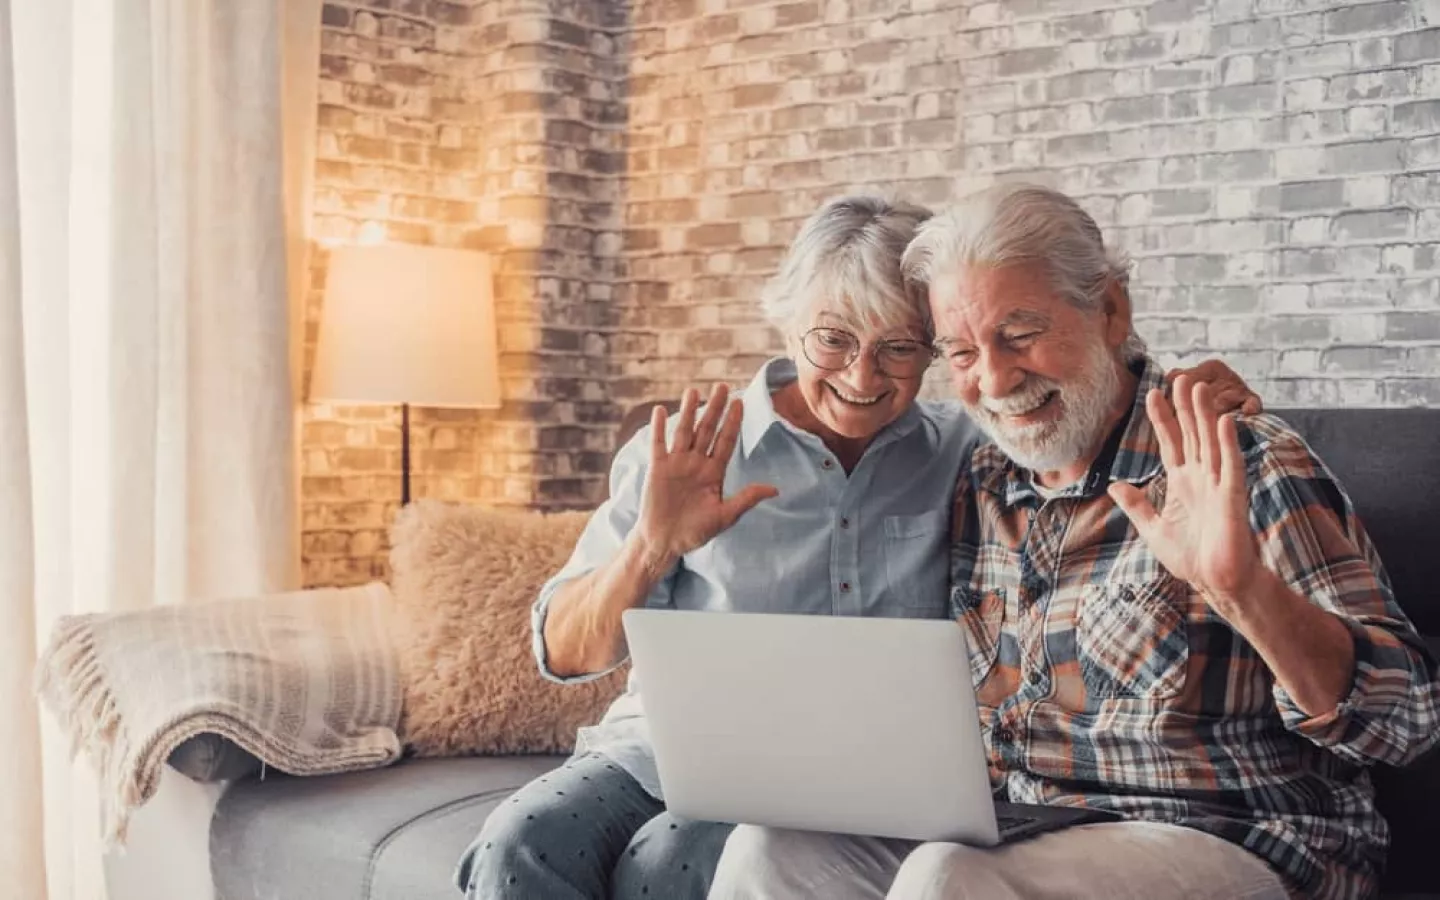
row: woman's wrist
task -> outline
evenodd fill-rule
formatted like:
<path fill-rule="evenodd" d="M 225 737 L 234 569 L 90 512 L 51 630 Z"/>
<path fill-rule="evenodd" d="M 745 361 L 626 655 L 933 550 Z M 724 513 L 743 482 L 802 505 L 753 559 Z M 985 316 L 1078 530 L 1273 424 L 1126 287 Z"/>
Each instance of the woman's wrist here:
<path fill-rule="evenodd" d="M 679 560 L 679 554 L 675 554 L 659 542 L 648 537 L 637 528 L 628 536 L 624 545 L 622 565 L 639 574 L 651 588 L 664 579 Z"/>

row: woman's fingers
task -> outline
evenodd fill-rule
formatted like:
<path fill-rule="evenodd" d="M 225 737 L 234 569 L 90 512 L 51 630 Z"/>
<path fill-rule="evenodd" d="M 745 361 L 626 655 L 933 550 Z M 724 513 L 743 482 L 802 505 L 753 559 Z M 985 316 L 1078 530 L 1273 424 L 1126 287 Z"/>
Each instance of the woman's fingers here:
<path fill-rule="evenodd" d="M 726 409 L 728 397 L 728 386 L 722 383 L 714 386 L 695 433 L 694 448 L 702 453 L 709 454 L 717 429 Z"/>
<path fill-rule="evenodd" d="M 723 469 L 728 464 L 738 440 L 743 418 L 743 401 L 738 398 L 729 403 L 716 437 L 711 454 L 713 461 Z"/>
<path fill-rule="evenodd" d="M 650 427 L 651 425 L 652 437 L 651 456 L 652 464 L 660 461 L 667 457 L 668 451 L 666 432 L 667 411 L 664 406 L 657 404 L 652 409 Z"/>

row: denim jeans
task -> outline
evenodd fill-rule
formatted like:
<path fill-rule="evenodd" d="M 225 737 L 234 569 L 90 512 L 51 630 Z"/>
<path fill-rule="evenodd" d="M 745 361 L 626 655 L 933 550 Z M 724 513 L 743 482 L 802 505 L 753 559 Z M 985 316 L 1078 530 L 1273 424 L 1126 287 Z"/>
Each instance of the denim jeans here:
<path fill-rule="evenodd" d="M 456 869 L 456 883 L 469 900 L 595 900 L 643 898 L 650 900 L 704 900 L 732 825 L 678 820 L 666 812 L 662 803 L 649 795 L 629 774 L 601 754 L 589 754 L 527 784 L 492 813 Z"/>

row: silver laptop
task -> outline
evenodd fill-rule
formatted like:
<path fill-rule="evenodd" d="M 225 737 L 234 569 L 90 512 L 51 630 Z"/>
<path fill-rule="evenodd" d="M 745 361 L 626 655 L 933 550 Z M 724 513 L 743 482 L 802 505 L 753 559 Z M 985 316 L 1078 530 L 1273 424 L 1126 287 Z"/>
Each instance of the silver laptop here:
<path fill-rule="evenodd" d="M 1098 811 L 998 803 L 992 799 L 963 630 L 951 621 L 633 609 L 623 619 L 668 809 L 681 818 L 986 846 L 1084 822 L 1116 818 Z"/>

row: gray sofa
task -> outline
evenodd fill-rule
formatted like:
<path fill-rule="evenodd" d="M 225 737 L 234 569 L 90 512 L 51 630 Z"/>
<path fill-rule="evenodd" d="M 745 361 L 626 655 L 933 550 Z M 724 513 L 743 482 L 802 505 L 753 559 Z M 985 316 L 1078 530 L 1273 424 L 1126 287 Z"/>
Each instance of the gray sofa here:
<path fill-rule="evenodd" d="M 210 789 L 205 802 L 218 801 L 208 825 L 209 866 L 216 900 L 455 900 L 450 878 L 454 863 L 491 811 L 518 786 L 562 761 L 554 757 L 410 760 L 382 770 L 312 779 L 275 776 L 242 779 L 224 790 Z M 1440 506 L 1440 410 L 1291 410 L 1279 412 L 1306 436 L 1348 488 L 1386 562 L 1400 601 L 1421 631 L 1440 652 L 1440 554 L 1431 520 Z M 1440 755 L 1405 770 L 1381 768 L 1374 772 L 1383 808 L 1393 828 L 1393 847 L 1385 888 L 1387 898 L 1440 898 L 1440 868 L 1428 855 L 1440 831 Z M 642 409 L 627 417 L 621 440 L 647 418 Z M 176 841 L 199 840 L 199 836 L 181 834 Z"/>

